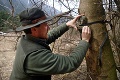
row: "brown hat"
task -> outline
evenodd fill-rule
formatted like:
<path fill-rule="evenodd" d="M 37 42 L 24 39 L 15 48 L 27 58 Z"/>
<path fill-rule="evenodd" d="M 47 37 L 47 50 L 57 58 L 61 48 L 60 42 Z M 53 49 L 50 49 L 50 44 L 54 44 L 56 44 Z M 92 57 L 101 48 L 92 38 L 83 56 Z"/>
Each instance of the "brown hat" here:
<path fill-rule="evenodd" d="M 25 10 L 20 13 L 19 18 L 20 16 L 20 21 L 22 25 L 23 26 L 21 26 L 17 28 L 16 27 L 16 31 L 21 31 L 25 29 L 31 28 L 40 24 L 48 21 L 52 19 L 52 17 L 46 18 L 45 14 L 41 9 L 37 8 L 31 8 L 26 10 Z"/>

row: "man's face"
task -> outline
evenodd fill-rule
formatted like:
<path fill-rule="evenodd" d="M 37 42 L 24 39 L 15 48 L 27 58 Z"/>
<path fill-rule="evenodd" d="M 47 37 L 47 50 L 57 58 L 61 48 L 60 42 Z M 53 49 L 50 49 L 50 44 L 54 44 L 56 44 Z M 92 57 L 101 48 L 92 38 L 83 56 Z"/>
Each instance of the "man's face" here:
<path fill-rule="evenodd" d="M 41 24 L 37 27 L 34 27 L 33 31 L 31 28 L 32 34 L 33 36 L 39 38 L 43 39 L 47 39 L 48 38 L 47 34 L 49 29 L 50 29 L 47 23 L 43 23 Z"/>

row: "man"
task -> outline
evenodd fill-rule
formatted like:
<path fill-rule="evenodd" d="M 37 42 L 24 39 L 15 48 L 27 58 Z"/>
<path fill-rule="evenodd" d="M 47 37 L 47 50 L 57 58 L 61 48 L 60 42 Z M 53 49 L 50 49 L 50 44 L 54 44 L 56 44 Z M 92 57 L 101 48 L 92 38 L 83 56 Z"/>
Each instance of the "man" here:
<path fill-rule="evenodd" d="M 49 32 L 48 33 L 49 28 L 48 24 L 46 22 L 52 19 L 50 18 L 46 18 L 44 12 L 37 8 L 33 8 L 31 9 L 27 9 L 20 13 L 20 21 L 22 24 L 23 25 L 15 30 L 18 31 L 22 31 L 22 29 L 25 33 L 26 34 L 22 36 L 17 48 L 17 50 L 15 60 L 13 67 L 12 73 L 10 77 L 10 80 L 51 80 L 51 75 L 56 74 L 61 74 L 71 72 L 77 69 L 81 63 L 84 57 L 85 56 L 89 46 L 89 43 L 88 43 L 91 36 L 91 32 L 88 26 L 83 27 L 82 32 L 82 39 L 79 43 L 77 47 L 73 50 L 69 56 L 66 56 L 52 53 L 52 52 L 49 46 L 48 45 L 54 41 L 63 34 L 70 28 L 68 27 L 72 27 L 76 29 L 76 22 L 80 17 L 80 15 L 74 18 L 73 20 L 69 21 L 54 29 Z"/>

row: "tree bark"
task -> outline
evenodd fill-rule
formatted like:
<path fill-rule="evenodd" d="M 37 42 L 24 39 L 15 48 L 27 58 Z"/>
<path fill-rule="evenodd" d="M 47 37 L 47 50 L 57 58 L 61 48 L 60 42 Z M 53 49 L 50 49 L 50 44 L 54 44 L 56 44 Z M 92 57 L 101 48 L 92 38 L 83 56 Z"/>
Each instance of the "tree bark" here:
<path fill-rule="evenodd" d="M 115 63 L 111 47 L 110 42 L 108 38 L 107 39 L 102 49 L 102 66 L 101 68 L 98 64 L 99 60 L 98 61 L 99 51 L 100 49 L 99 48 L 105 38 L 106 37 L 105 32 L 107 32 L 105 24 L 97 23 L 95 24 L 90 25 L 90 27 L 92 31 L 92 36 L 90 42 L 90 47 L 87 53 L 86 57 L 87 69 L 88 73 L 87 80 L 117 80 L 116 66 Z M 92 22 L 101 20 L 105 20 L 105 11 L 102 4 L 102 0 L 80 0 L 79 13 L 82 14 L 83 12 L 88 19 L 88 22 Z"/>

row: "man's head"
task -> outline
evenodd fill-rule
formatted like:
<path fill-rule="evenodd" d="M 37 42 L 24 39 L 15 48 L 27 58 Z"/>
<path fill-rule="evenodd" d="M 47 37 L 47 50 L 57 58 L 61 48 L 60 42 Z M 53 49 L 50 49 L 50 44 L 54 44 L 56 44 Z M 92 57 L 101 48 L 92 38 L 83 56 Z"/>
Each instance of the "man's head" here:
<path fill-rule="evenodd" d="M 46 18 L 45 13 L 41 10 L 38 8 L 30 8 L 32 9 L 28 9 L 21 12 L 19 16 L 20 17 L 20 21 L 22 25 L 22 26 L 17 28 L 16 31 L 20 31 L 24 30 L 24 31 L 26 34 L 30 34 L 35 37 L 41 38 L 45 38 L 46 40 L 47 36 L 47 33 L 49 29 L 49 27 L 46 22 L 52 19 L 53 18 Z"/>

